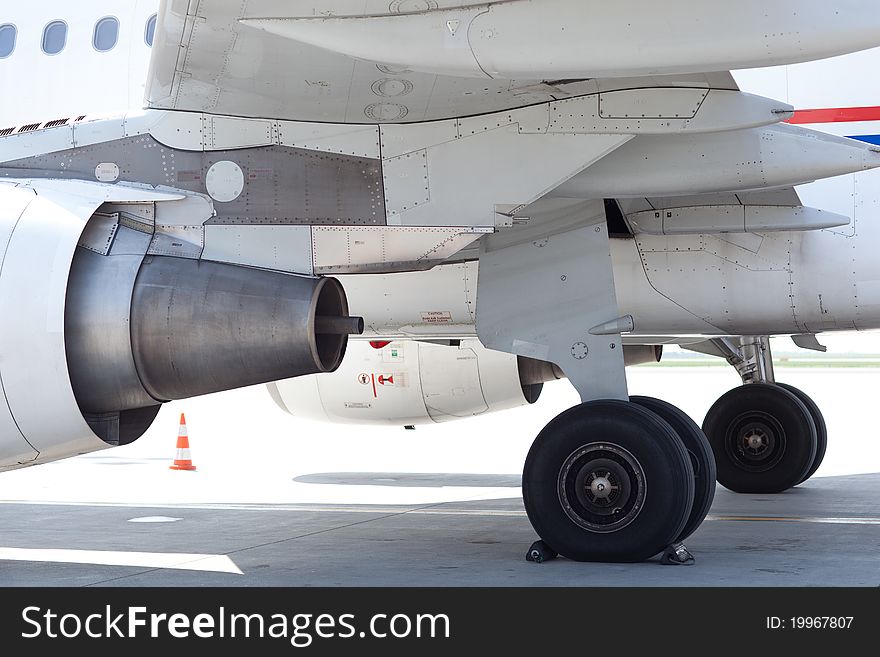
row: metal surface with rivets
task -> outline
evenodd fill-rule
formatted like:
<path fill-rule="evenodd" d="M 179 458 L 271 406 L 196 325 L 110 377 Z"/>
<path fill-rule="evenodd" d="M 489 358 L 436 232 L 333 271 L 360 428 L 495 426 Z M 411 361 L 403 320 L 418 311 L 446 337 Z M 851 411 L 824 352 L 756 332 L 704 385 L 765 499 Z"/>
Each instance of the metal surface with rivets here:
<path fill-rule="evenodd" d="M 0 165 L 0 178 L 50 178 L 94 180 L 97 167 L 103 163 L 115 162 L 120 168 L 119 179 L 157 186 L 166 186 L 209 196 L 208 173 L 217 165 L 234 171 L 232 165 L 241 169 L 244 180 L 243 190 L 236 194 L 214 196 L 216 215 L 210 222 L 216 224 L 304 225 L 337 225 L 376 226 L 385 225 L 385 203 L 380 162 L 376 159 L 281 146 L 273 146 L 204 152 L 178 150 L 161 144 L 147 134 L 8 162 Z"/>

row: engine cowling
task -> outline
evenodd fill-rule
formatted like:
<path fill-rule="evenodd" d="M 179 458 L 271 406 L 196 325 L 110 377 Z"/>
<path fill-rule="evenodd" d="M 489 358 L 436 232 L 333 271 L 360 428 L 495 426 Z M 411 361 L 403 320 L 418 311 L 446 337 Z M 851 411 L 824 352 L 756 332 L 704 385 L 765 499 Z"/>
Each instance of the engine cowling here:
<path fill-rule="evenodd" d="M 268 384 L 269 393 L 281 409 L 293 415 L 310 419 L 345 424 L 382 425 L 411 425 L 443 422 L 531 404 L 538 400 L 544 383 L 565 377 L 562 371 L 554 364 L 486 349 L 476 338 L 453 340 L 450 344 L 409 340 L 385 342 L 351 341 L 343 364 L 333 373 L 289 379 Z M 631 365 L 659 361 L 662 350 L 661 346 L 624 346 L 626 364 Z"/>
<path fill-rule="evenodd" d="M 362 319 L 348 317 L 347 301 L 341 285 L 335 279 L 305 277 L 195 259 L 151 254 L 155 226 L 141 218 L 105 211 L 108 194 L 126 193 L 116 188 L 0 184 L 0 391 L 0 471 L 132 442 L 146 432 L 163 402 L 290 377 L 334 370 L 341 363 L 349 334 L 362 331 Z M 147 203 L 151 194 L 144 192 L 132 202 Z"/>

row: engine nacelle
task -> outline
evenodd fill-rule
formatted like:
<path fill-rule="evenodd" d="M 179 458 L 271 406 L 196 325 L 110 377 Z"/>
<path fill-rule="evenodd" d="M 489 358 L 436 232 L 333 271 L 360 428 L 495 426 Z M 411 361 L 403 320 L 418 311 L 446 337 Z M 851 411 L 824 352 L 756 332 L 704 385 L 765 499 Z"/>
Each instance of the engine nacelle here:
<path fill-rule="evenodd" d="M 342 361 L 349 334 L 363 331 L 362 319 L 350 317 L 343 288 L 335 279 L 304 277 L 197 259 L 154 254 L 153 245 L 156 229 L 152 222 L 103 209 L 106 201 L 149 203 L 150 192 L 63 184 L 31 187 L 0 184 L 0 471 L 132 442 L 146 432 L 163 402 L 306 374 L 333 371 Z M 107 198 L 128 192 L 136 198 Z"/>
<path fill-rule="evenodd" d="M 271 396 L 282 409 L 296 416 L 337 423 L 384 425 L 411 425 L 446 421 L 524 405 L 536 401 L 540 393 L 541 382 L 533 379 L 524 385 L 521 381 L 517 357 L 485 349 L 476 339 L 467 339 L 454 346 L 406 340 L 393 341 L 378 350 L 365 341 L 352 341 L 341 367 L 332 374 L 283 380 L 268 385 Z"/>
<path fill-rule="evenodd" d="M 332 423 L 374 425 L 411 425 L 443 422 L 531 404 L 538 400 L 544 383 L 565 377 L 562 371 L 554 364 L 486 349 L 476 338 L 469 338 L 447 344 L 408 340 L 392 341 L 377 349 L 364 340 L 352 341 L 342 364 L 335 373 L 289 379 L 268 384 L 270 394 L 280 408 L 293 415 Z M 627 346 L 623 348 L 626 364 L 631 365 L 659 361 L 663 350 L 660 346 Z"/>

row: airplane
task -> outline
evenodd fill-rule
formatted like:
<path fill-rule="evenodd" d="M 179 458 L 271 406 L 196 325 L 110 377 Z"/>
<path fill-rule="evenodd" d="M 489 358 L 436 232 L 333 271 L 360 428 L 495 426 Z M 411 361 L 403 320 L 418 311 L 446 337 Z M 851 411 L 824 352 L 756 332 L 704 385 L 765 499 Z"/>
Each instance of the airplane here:
<path fill-rule="evenodd" d="M 638 562 L 663 554 L 670 563 L 691 560 L 683 542 L 702 524 L 718 483 L 736 492 L 780 493 L 807 480 L 822 463 L 828 435 L 821 411 L 805 393 L 775 379 L 769 337 L 790 336 L 799 347 L 822 350 L 819 333 L 880 329 L 880 180 L 880 88 L 856 70 L 876 70 L 880 57 L 880 11 L 871 0 L 714 3 L 572 0 L 327 0 L 318 2 L 162 0 L 46 1 L 0 8 L 0 387 L 0 471 L 29 466 L 133 442 L 147 430 L 164 402 L 262 383 L 278 404 L 294 415 L 351 423 L 412 425 L 468 417 L 537 401 L 544 382 L 567 378 L 583 402 L 552 419 L 535 439 L 523 467 L 523 500 L 539 539 L 528 553 L 537 562 L 558 554 L 579 561 Z M 667 401 L 628 395 L 625 365 L 656 361 L 670 343 L 727 360 L 743 381 L 711 406 L 701 427 Z"/>

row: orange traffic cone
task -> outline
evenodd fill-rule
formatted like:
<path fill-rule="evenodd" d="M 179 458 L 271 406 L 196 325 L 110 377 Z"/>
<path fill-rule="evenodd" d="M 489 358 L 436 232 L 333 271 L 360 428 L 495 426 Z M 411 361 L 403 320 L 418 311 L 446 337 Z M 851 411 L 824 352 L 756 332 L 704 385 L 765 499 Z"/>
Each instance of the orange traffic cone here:
<path fill-rule="evenodd" d="M 193 464 L 191 458 L 185 415 L 181 412 L 179 431 L 176 449 L 176 457 L 169 469 L 176 470 L 193 471 L 197 469 Z"/>

